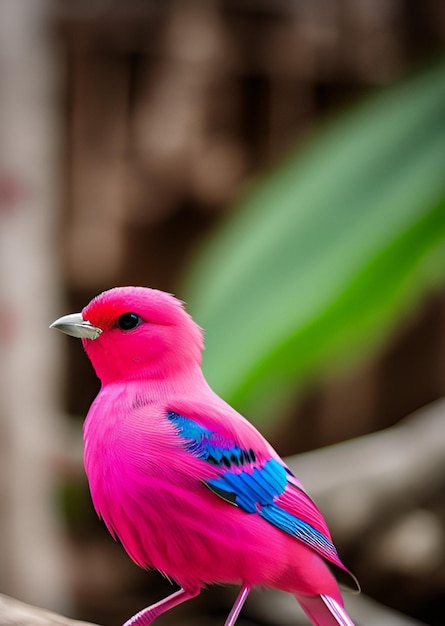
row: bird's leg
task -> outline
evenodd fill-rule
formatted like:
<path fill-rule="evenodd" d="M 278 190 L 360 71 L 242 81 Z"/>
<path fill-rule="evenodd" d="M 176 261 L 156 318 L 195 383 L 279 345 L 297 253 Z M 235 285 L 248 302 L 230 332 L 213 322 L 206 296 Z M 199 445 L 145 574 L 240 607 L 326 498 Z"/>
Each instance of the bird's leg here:
<path fill-rule="evenodd" d="M 226 621 L 224 626 L 234 626 L 241 610 L 247 598 L 247 597 L 251 590 L 251 586 L 244 586 L 241 590 L 234 604 Z"/>
<path fill-rule="evenodd" d="M 158 616 L 172 608 L 200 594 L 200 590 L 199 588 L 192 591 L 184 589 L 181 589 L 160 601 L 140 611 L 128 620 L 127 620 L 123 626 L 149 626 Z"/>

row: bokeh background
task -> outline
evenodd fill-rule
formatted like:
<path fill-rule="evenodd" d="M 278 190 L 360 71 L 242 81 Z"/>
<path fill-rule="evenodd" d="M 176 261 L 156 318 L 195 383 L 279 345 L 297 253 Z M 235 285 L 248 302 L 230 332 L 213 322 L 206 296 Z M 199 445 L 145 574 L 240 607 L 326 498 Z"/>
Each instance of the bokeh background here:
<path fill-rule="evenodd" d="M 445 4 L 439 0 L 214 0 L 45 1 L 0 0 L 0 335 L 1 353 L 0 444 L 0 592 L 77 617 L 112 626 L 171 590 L 159 574 L 138 571 L 94 516 L 82 467 L 81 426 L 99 386 L 78 342 L 48 332 L 48 324 L 62 314 L 79 310 L 98 292 L 116 285 L 139 284 L 168 290 L 187 301 L 190 312 L 206 330 L 205 372 L 214 388 L 262 429 L 282 455 L 299 455 L 290 461 L 325 513 L 342 557 L 362 582 L 364 597 L 347 600 L 357 624 L 445 624 L 445 384 Z M 234 591 L 216 589 L 161 619 L 164 624 L 223 624 Z M 284 597 L 262 594 L 250 600 L 239 624 L 300 624 L 296 604 L 287 605 Z"/>

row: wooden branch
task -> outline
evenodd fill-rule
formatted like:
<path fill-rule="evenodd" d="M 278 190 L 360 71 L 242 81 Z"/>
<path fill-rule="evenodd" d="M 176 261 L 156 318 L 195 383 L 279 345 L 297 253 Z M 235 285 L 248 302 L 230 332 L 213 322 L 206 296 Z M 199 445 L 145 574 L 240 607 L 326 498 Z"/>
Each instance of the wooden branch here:
<path fill-rule="evenodd" d="M 74 620 L 52 612 L 20 602 L 7 596 L 0 594 L 0 626 L 95 626 L 91 623 Z"/>
<path fill-rule="evenodd" d="M 16 600 L 7 596 L 0 594 L 0 626 L 98 626 L 94 623 L 75 620 L 63 616 Z M 247 605 L 250 615 L 256 615 L 262 619 L 270 619 L 272 623 L 276 622 L 279 615 L 279 622 L 281 626 L 306 626 L 307 621 L 292 595 L 273 591 L 263 592 L 256 590 Z M 424 626 L 423 623 L 403 615 L 380 604 L 361 594 L 360 596 L 346 596 L 346 606 L 355 620 L 368 626 L 379 626 L 383 624 L 387 626 Z"/>

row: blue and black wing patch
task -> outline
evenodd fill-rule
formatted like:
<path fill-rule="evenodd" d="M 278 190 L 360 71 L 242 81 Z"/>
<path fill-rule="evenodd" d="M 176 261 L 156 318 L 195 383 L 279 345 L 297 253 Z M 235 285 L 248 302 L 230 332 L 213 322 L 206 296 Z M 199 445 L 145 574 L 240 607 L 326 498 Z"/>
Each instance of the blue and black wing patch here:
<path fill-rule="evenodd" d="M 269 459 L 260 463 L 252 449 L 247 450 L 240 447 L 237 443 L 203 427 L 193 420 L 173 412 L 168 412 L 167 417 L 176 427 L 179 436 L 184 439 L 184 446 L 190 453 L 220 469 L 218 478 L 210 479 L 203 481 L 206 486 L 219 497 L 233 504 L 248 513 L 255 513 L 274 526 L 302 541 L 328 558 L 336 555 L 335 549 L 330 539 L 310 524 L 282 508 L 276 501 L 284 492 L 288 484 L 289 470 L 276 459 Z"/>
<path fill-rule="evenodd" d="M 221 469 L 220 477 L 204 481 L 207 487 L 219 496 L 249 513 L 258 513 L 259 505 L 272 504 L 273 498 L 283 492 L 287 483 L 286 468 L 273 458 L 259 465 L 254 450 L 241 448 L 237 443 L 207 429 L 190 419 L 170 411 L 167 416 L 170 421 L 174 423 L 178 430 L 178 434 L 185 440 L 185 448 L 197 457 Z"/>
<path fill-rule="evenodd" d="M 261 513 L 264 506 L 272 505 L 275 497 L 283 493 L 287 483 L 286 476 L 284 469 L 276 460 L 270 459 L 260 466 L 236 472 L 227 471 L 219 478 L 205 481 L 208 487 L 226 499 L 231 501 L 243 510 L 249 513 Z"/>
<path fill-rule="evenodd" d="M 194 421 L 190 419 L 173 412 L 169 412 L 166 417 L 177 427 L 179 435 L 186 440 L 185 446 L 187 450 L 199 458 L 206 461 L 211 464 L 225 469 L 229 469 L 233 467 L 239 467 L 256 462 L 256 454 L 252 449 L 246 450 L 237 445 L 234 441 L 230 441 L 215 433 L 201 426 Z"/>

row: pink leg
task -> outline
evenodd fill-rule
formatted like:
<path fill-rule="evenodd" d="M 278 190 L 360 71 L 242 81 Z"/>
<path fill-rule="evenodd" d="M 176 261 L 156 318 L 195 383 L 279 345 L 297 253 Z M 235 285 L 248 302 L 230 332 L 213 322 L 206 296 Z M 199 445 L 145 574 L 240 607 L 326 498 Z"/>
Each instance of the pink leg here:
<path fill-rule="evenodd" d="M 140 611 L 128 620 L 127 620 L 123 626 L 149 626 L 158 616 L 172 608 L 200 594 L 200 589 L 189 591 L 184 589 L 180 589 L 166 598 Z"/>
<path fill-rule="evenodd" d="M 226 621 L 224 626 L 234 626 L 241 610 L 247 598 L 247 597 L 251 590 L 251 586 L 244 586 L 241 590 L 236 600 Z"/>

